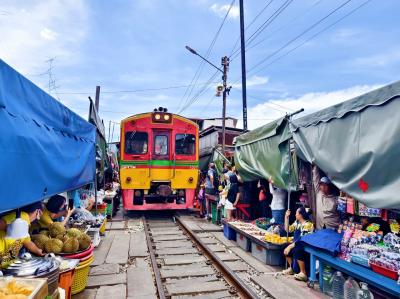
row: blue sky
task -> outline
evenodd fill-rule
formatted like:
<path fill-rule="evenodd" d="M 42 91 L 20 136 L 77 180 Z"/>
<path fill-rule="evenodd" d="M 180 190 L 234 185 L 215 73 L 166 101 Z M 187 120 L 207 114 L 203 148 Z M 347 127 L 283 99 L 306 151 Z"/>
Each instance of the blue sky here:
<path fill-rule="evenodd" d="M 94 97 L 95 85 L 101 85 L 102 91 L 122 91 L 117 93 L 102 93 L 100 112 L 107 126 L 109 120 L 116 122 L 129 115 L 150 110 L 159 106 L 168 107 L 171 112 L 178 112 L 180 107 L 185 107 L 184 115 L 194 117 L 215 117 L 220 116 L 222 98 L 214 97 L 216 82 L 189 106 L 184 104 L 192 101 L 204 85 L 196 85 L 191 95 L 184 97 L 186 88 L 178 88 L 140 92 L 124 92 L 134 90 L 186 85 L 190 83 L 201 61 L 185 49 L 185 45 L 189 45 L 204 55 L 232 0 L 191 0 L 79 1 L 21 1 L 3 0 L 0 5 L 0 57 L 44 89 L 48 90 L 48 59 L 53 58 L 52 75 L 54 80 L 50 92 L 63 103 L 86 118 L 88 107 L 87 95 Z M 308 113 L 350 98 L 382 85 L 398 80 L 398 70 L 400 66 L 400 20 L 396 14 L 400 9 L 400 2 L 395 0 L 372 0 L 356 12 L 291 53 L 270 65 L 248 74 L 249 128 L 254 128 L 293 110 L 304 107 Z M 337 7 L 347 1 L 315 0 L 295 0 L 255 39 L 253 44 L 264 41 L 247 52 L 247 68 L 249 69 Z M 237 0 L 208 58 L 218 65 L 222 56 L 230 54 L 239 34 L 238 1 Z M 240 58 L 232 61 L 229 73 L 229 81 L 233 86 L 228 102 L 228 115 L 241 118 L 240 67 Z M 352 0 L 303 37 L 291 44 L 274 58 L 304 42 L 310 36 L 337 20 L 366 0 Z M 246 31 L 247 38 L 286 1 L 274 0 L 268 7 Z M 245 1 L 245 21 L 248 25 L 270 0 Z M 197 83 L 207 82 L 215 70 L 205 64 Z"/>

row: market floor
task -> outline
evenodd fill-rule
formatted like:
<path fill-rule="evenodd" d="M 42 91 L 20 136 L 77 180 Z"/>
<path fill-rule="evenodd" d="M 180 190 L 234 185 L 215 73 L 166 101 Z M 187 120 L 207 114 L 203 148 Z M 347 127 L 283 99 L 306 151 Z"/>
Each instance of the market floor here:
<path fill-rule="evenodd" d="M 157 297 L 152 275 L 143 224 L 138 214 L 130 217 L 123 217 L 120 212 L 114 219 L 107 224 L 106 234 L 101 243 L 94 251 L 94 261 L 91 267 L 87 288 L 83 292 L 72 297 L 74 299 L 123 299 L 127 298 L 134 299 L 152 299 Z M 238 267 L 238 262 L 243 263 L 255 271 L 250 277 L 242 277 L 259 288 L 266 291 L 270 296 L 278 299 L 283 298 L 326 298 L 320 292 L 307 288 L 306 284 L 298 282 L 291 278 L 281 276 L 275 277 L 275 273 L 282 269 L 265 265 L 243 250 L 234 242 L 225 239 L 222 228 L 199 218 L 184 214 L 181 218 L 196 233 L 205 236 L 205 233 L 211 241 L 209 245 L 221 254 L 235 256 L 235 262 L 232 263 L 232 267 Z"/>

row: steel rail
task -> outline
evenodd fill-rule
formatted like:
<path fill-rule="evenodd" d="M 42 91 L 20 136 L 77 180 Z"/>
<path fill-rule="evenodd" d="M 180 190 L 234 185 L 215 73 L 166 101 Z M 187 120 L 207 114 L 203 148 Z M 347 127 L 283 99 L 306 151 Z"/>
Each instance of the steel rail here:
<path fill-rule="evenodd" d="M 149 226 L 145 217 L 141 217 L 144 225 L 144 229 L 146 237 L 147 245 L 149 252 L 151 260 L 151 264 L 153 269 L 159 299 L 166 299 L 165 291 L 162 283 L 161 274 L 159 269 L 158 266 L 154 249 L 154 243 L 152 238 L 150 234 Z"/>
<path fill-rule="evenodd" d="M 221 273 L 223 277 L 234 290 L 241 298 L 256 299 L 260 298 L 232 271 L 232 270 L 226 266 L 224 262 L 212 251 L 201 240 L 185 223 L 181 220 L 179 216 L 175 216 L 176 221 L 180 226 L 189 236 L 196 244 L 201 250 L 204 255 L 211 261 L 213 266 Z"/>

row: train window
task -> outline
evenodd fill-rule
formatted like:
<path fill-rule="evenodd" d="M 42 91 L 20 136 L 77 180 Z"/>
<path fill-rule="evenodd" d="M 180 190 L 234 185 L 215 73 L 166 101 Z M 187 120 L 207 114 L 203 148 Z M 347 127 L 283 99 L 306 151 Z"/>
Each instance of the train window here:
<path fill-rule="evenodd" d="M 128 154 L 146 154 L 148 150 L 148 134 L 145 132 L 139 132 L 134 131 L 130 132 L 126 132 L 125 137 L 125 153 Z"/>
<path fill-rule="evenodd" d="M 154 139 L 154 154 L 157 155 L 167 155 L 168 153 L 168 136 L 166 135 L 156 135 Z"/>
<path fill-rule="evenodd" d="M 195 136 L 191 134 L 177 134 L 175 138 L 175 150 L 176 154 L 181 155 L 191 155 L 195 154 L 196 140 Z"/>

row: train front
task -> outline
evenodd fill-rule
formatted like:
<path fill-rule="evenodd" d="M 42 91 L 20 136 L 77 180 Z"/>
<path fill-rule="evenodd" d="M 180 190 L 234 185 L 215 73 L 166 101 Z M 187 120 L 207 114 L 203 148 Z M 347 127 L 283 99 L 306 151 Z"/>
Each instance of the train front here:
<path fill-rule="evenodd" d="M 167 112 L 166 108 L 157 108 L 153 113 L 138 114 L 123 120 L 121 124 L 121 150 L 120 171 L 123 205 L 125 210 L 149 210 L 182 209 L 192 208 L 198 179 L 198 126 L 190 120 Z"/>

